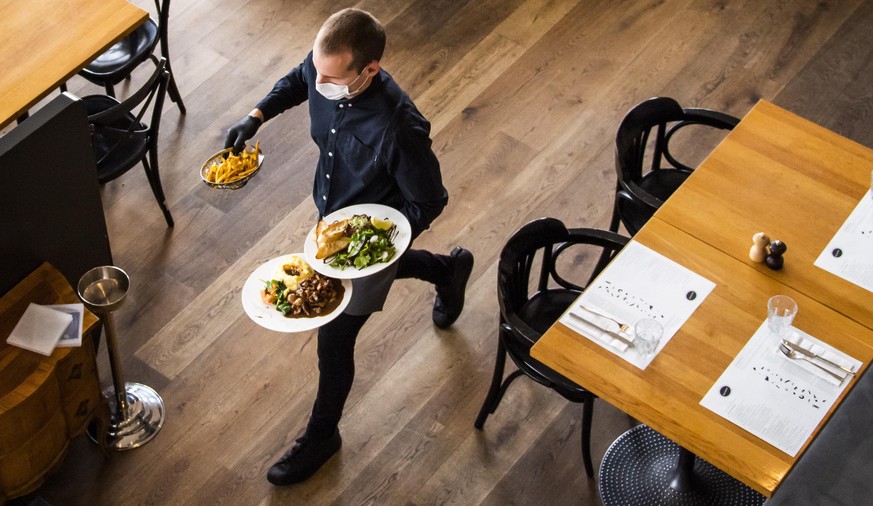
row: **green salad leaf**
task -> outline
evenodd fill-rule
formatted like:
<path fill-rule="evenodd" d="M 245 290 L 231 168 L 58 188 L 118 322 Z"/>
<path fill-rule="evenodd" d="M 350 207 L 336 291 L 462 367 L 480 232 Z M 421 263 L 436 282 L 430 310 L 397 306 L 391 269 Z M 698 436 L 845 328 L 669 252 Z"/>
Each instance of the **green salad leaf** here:
<path fill-rule="evenodd" d="M 397 254 L 392 240 L 396 230 L 396 225 L 386 229 L 380 229 L 373 226 L 370 217 L 365 215 L 357 215 L 349 219 L 349 225 L 354 231 L 351 236 L 349 246 L 344 250 L 336 254 L 327 261 L 328 265 L 341 270 L 353 266 L 359 270 L 376 264 L 389 262 Z"/>

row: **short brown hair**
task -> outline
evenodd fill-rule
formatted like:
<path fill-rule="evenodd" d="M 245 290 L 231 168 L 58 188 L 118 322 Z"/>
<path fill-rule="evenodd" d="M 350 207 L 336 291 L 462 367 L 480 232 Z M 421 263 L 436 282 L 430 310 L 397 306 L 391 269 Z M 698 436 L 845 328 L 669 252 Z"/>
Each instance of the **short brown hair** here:
<path fill-rule="evenodd" d="M 359 9 L 347 8 L 332 15 L 326 20 L 321 29 L 319 45 L 319 49 L 323 54 L 334 55 L 350 49 L 352 56 L 351 69 L 360 72 L 373 60 L 380 61 L 384 51 L 386 38 L 384 29 L 380 22 L 370 13 Z"/>

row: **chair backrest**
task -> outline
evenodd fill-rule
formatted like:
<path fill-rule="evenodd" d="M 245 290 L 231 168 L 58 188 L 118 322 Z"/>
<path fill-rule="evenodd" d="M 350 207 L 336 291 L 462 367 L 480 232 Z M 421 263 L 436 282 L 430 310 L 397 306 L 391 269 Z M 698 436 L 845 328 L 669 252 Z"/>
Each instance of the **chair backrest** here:
<path fill-rule="evenodd" d="M 634 213 L 638 218 L 651 216 L 695 168 L 681 161 L 671 149 L 671 142 L 679 131 L 695 125 L 721 130 L 732 130 L 740 120 L 734 117 L 720 112 L 698 108 L 682 108 L 674 99 L 666 97 L 654 97 L 634 106 L 621 121 L 616 134 L 615 153 L 617 205 L 627 209 L 638 209 Z M 628 230 L 633 234 L 635 226 L 628 226 L 628 222 L 623 219 Z M 660 174 L 656 182 L 651 182 L 651 175 Z M 704 132 L 689 128 L 688 134 Z M 693 144 L 700 144 L 699 136 L 693 138 Z M 642 223 L 646 219 L 630 220 Z M 646 159 L 651 156 L 651 162 L 647 164 Z M 643 179 L 648 181 L 644 188 Z"/>
<path fill-rule="evenodd" d="M 163 105 L 165 99 L 169 74 L 166 68 L 166 59 L 153 56 L 148 57 L 155 65 L 155 70 L 141 87 L 121 102 L 107 96 L 95 96 L 85 97 L 86 102 L 96 103 L 98 97 L 104 106 L 98 111 L 89 111 L 88 119 L 92 130 L 92 135 L 102 136 L 110 147 L 107 152 L 99 154 L 97 162 L 98 166 L 111 155 L 114 148 L 132 140 L 143 139 L 151 141 L 158 136 Z M 149 124 L 144 124 L 142 120 L 153 101 L 151 120 Z M 131 114 L 135 121 L 128 120 Z"/>
<path fill-rule="evenodd" d="M 534 297 L 557 291 L 569 292 L 569 297 L 580 294 L 619 250 L 628 242 L 627 238 L 611 232 L 586 228 L 567 229 L 561 221 L 554 218 L 540 218 L 525 225 L 510 237 L 502 250 L 498 265 L 498 299 L 500 307 L 502 324 L 508 325 L 513 331 L 531 344 L 540 338 L 540 333 L 532 328 L 519 314 L 523 306 Z M 579 281 L 569 281 L 565 269 L 572 270 L 572 277 Z M 573 251 L 573 256 L 565 255 L 567 262 L 559 259 L 569 251 Z M 539 258 L 539 272 L 533 271 Z M 586 248 L 574 248 L 583 245 L 591 246 Z M 571 301 L 567 296 L 562 300 Z"/>
<path fill-rule="evenodd" d="M 652 150 L 652 157 L 649 170 L 660 170 L 667 168 L 688 172 L 692 171 L 693 167 L 679 161 L 670 149 L 670 141 L 680 129 L 693 125 L 700 125 L 725 130 L 732 130 L 739 121 L 737 118 L 720 112 L 698 108 L 682 108 L 674 99 L 666 97 L 654 97 L 635 106 L 625 115 L 617 130 L 615 144 L 615 157 L 618 182 L 639 182 L 643 174 L 647 148 L 653 129 L 655 134 Z M 662 166 L 665 160 L 671 167 Z"/>

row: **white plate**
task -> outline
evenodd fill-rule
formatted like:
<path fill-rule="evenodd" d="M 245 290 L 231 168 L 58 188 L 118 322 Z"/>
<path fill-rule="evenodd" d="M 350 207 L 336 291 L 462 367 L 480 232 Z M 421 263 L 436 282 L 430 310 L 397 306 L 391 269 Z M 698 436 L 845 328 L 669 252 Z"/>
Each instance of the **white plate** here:
<path fill-rule="evenodd" d="M 394 240 L 395 254 L 389 262 L 375 264 L 361 269 L 349 267 L 342 270 L 335 268 L 316 258 L 317 247 L 315 239 L 315 231 L 317 225 L 312 228 L 304 243 L 304 251 L 305 259 L 313 269 L 322 274 L 331 277 L 341 279 L 359 279 L 380 272 L 398 260 L 408 247 L 411 241 L 411 228 L 410 224 L 404 215 L 398 211 L 390 207 L 378 204 L 359 204 L 340 209 L 324 217 L 324 221 L 328 224 L 360 214 L 364 214 L 381 219 L 389 219 L 397 226 L 397 234 Z"/>
<path fill-rule="evenodd" d="M 343 279 L 344 294 L 339 306 L 327 315 L 307 318 L 288 318 L 276 309 L 274 305 L 263 302 L 260 292 L 265 287 L 265 282 L 272 279 L 281 261 L 289 255 L 282 255 L 263 264 L 254 271 L 245 282 L 241 295 L 243 308 L 248 316 L 257 324 L 270 330 L 281 332 L 302 332 L 317 328 L 327 323 L 340 315 L 348 304 L 352 294 L 352 283 Z M 303 256 L 299 253 L 294 254 L 298 256 Z"/>

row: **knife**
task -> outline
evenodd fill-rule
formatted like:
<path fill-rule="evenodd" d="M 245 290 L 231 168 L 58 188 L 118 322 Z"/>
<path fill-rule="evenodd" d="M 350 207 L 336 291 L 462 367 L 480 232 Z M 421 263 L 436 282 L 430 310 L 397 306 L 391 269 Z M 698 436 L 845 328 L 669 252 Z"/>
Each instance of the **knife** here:
<path fill-rule="evenodd" d="M 850 375 L 855 375 L 855 371 L 834 362 L 826 358 L 816 354 L 792 342 L 782 339 L 782 343 L 789 348 L 811 359 L 817 359 Z"/>
<path fill-rule="evenodd" d="M 610 336 L 615 338 L 624 343 L 630 347 L 634 347 L 634 343 L 632 339 L 620 333 L 604 329 L 587 320 L 581 316 L 571 311 L 569 315 L 573 318 L 586 324 L 597 328 Z"/>

